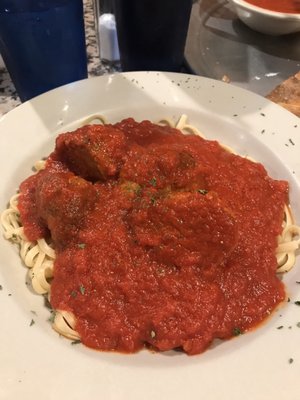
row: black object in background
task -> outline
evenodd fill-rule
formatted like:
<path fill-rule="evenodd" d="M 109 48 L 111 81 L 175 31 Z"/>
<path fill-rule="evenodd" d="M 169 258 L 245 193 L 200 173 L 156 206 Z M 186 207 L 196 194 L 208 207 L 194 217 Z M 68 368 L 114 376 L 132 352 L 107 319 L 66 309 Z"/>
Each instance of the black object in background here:
<path fill-rule="evenodd" d="M 114 0 L 114 11 L 116 19 L 122 71 L 152 70 L 169 71 L 180 71 L 182 67 L 184 56 L 184 50 L 192 4 L 192 0 Z"/>

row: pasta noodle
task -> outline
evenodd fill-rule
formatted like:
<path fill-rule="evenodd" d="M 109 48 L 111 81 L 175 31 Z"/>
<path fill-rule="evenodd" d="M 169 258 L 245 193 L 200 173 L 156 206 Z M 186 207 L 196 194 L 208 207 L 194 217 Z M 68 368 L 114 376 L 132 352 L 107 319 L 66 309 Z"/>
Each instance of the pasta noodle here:
<path fill-rule="evenodd" d="M 294 266 L 296 257 L 296 252 L 300 245 L 300 227 L 293 223 L 293 219 L 290 208 L 291 207 L 285 206 L 284 214 L 283 229 L 282 233 L 278 239 L 278 246 L 276 252 L 277 261 L 278 265 L 277 272 L 280 273 L 287 272 Z"/>
<path fill-rule="evenodd" d="M 43 238 L 35 242 L 31 242 L 26 239 L 20 219 L 18 208 L 18 200 L 19 194 L 15 194 L 10 200 L 8 208 L 1 215 L 1 223 L 4 229 L 4 238 L 18 244 L 20 252 L 20 256 L 25 266 L 29 268 L 29 274 L 34 291 L 39 294 L 46 295 L 50 300 L 51 290 L 51 280 L 53 276 L 53 266 L 55 258 L 55 251 L 50 243 Z M 283 232 L 278 238 L 278 245 L 276 253 L 278 267 L 276 272 L 284 273 L 290 270 L 295 263 L 296 253 L 300 245 L 300 227 L 294 224 L 290 208 L 287 204 L 284 211 Z M 75 318 L 73 314 L 69 312 L 61 310 L 55 310 L 54 314 L 53 327 L 58 333 L 72 340 L 76 340 L 81 339 L 75 329 Z M 159 124 L 175 127 L 185 133 L 194 134 L 204 137 L 204 135 L 195 127 L 187 123 L 187 115 L 182 115 L 176 124 L 167 119 L 160 120 Z M 82 125 L 97 121 L 103 124 L 107 122 L 102 115 L 93 115 L 82 121 Z M 43 169 L 46 161 L 40 160 L 33 166 L 36 171 Z M 224 149 L 233 153 L 232 149 L 223 145 Z"/>

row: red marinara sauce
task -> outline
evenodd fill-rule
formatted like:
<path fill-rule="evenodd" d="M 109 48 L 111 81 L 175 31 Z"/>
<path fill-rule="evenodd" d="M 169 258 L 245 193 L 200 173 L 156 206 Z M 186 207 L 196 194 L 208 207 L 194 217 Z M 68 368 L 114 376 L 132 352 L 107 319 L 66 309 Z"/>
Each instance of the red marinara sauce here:
<path fill-rule="evenodd" d="M 247 2 L 254 5 L 268 10 L 285 13 L 300 13 L 300 0 L 244 0 Z"/>
<path fill-rule="evenodd" d="M 22 183 L 19 206 L 25 233 L 31 241 L 48 233 L 52 237 L 56 250 L 53 280 L 51 286 L 51 303 L 54 309 L 70 311 L 76 316 L 76 328 L 84 344 L 95 349 L 125 352 L 135 352 L 145 347 L 162 351 L 179 348 L 190 354 L 202 353 L 216 338 L 227 339 L 256 326 L 267 317 L 285 297 L 284 286 L 276 275 L 276 258 L 277 236 L 281 233 L 284 205 L 288 200 L 288 186 L 286 182 L 271 179 L 262 165 L 228 152 L 215 141 L 209 141 L 194 135 L 184 135 L 176 129 L 155 125 L 148 121 L 137 123 L 131 118 L 114 125 L 85 126 L 72 133 L 64 133 L 57 138 L 55 151 L 49 157 L 45 169 Z"/>

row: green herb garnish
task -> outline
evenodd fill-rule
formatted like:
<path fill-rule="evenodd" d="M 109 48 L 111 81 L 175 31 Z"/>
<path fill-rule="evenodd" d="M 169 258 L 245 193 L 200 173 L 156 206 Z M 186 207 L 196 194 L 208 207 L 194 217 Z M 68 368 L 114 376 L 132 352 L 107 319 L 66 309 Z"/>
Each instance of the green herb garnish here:
<path fill-rule="evenodd" d="M 208 192 L 208 190 L 204 189 L 198 189 L 197 192 L 203 195 L 206 195 Z"/>
<path fill-rule="evenodd" d="M 71 343 L 71 345 L 76 345 L 81 343 L 81 340 L 79 339 L 75 340 L 74 339 Z"/>
<path fill-rule="evenodd" d="M 142 188 L 139 184 L 132 182 L 128 182 L 124 188 L 126 191 L 130 193 L 131 192 L 137 195 L 141 195 L 140 194 L 142 190 Z"/>
<path fill-rule="evenodd" d="M 85 243 L 80 243 L 76 246 L 78 246 L 78 248 L 83 249 L 87 246 L 86 245 Z"/>
<path fill-rule="evenodd" d="M 51 312 L 50 318 L 49 316 L 48 320 L 51 324 L 52 323 L 54 322 L 55 316 L 55 311 L 51 310 L 53 311 L 49 311 Z"/>
<path fill-rule="evenodd" d="M 151 185 L 155 187 L 157 183 L 157 180 L 154 176 L 149 182 Z"/>
<path fill-rule="evenodd" d="M 36 322 L 32 319 L 31 318 L 30 327 L 34 325 L 35 323 Z"/>
<path fill-rule="evenodd" d="M 295 301 L 294 304 L 298 306 L 300 306 L 300 301 Z"/>
<path fill-rule="evenodd" d="M 82 285 L 80 285 L 79 289 L 81 294 L 84 295 L 85 293 L 85 287 Z"/>
<path fill-rule="evenodd" d="M 150 199 L 152 205 L 155 205 L 156 203 L 156 198 L 153 196 L 151 196 Z"/>
<path fill-rule="evenodd" d="M 242 331 L 240 328 L 236 327 L 234 328 L 233 329 L 233 334 L 234 336 L 238 336 L 244 333 Z"/>

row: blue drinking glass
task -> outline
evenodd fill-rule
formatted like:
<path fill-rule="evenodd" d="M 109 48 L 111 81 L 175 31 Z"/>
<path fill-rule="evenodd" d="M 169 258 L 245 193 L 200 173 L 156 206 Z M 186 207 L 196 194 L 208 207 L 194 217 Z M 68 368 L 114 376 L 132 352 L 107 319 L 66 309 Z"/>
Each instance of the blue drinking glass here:
<path fill-rule="evenodd" d="M 0 51 L 17 91 L 21 101 L 25 101 L 40 94 L 64 84 L 83 79 L 87 77 L 87 61 L 82 0 L 0 0 Z"/>

